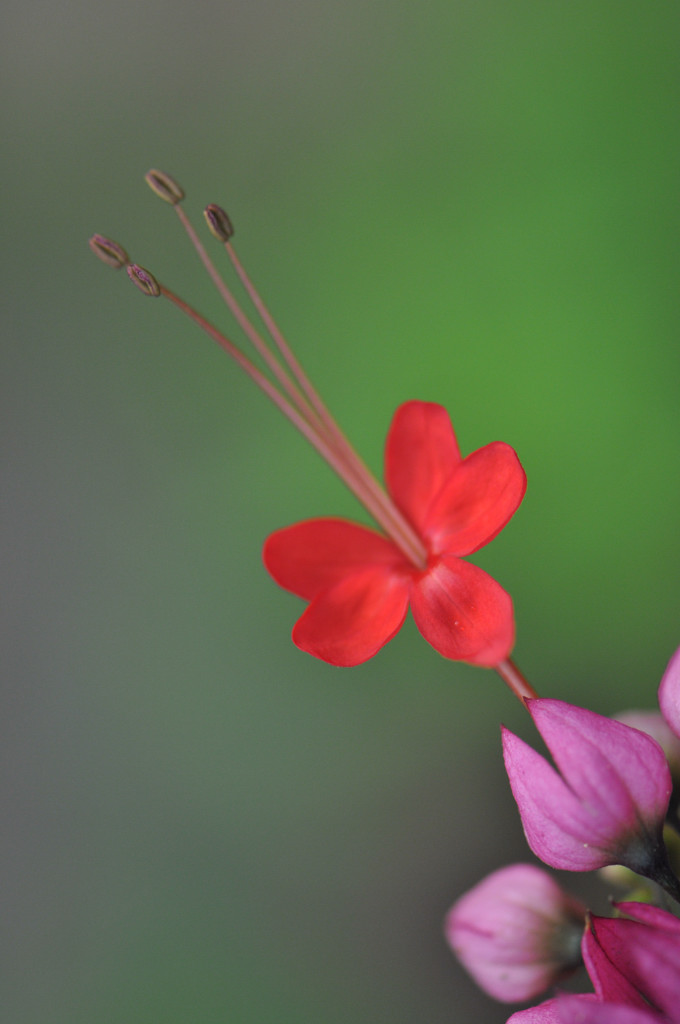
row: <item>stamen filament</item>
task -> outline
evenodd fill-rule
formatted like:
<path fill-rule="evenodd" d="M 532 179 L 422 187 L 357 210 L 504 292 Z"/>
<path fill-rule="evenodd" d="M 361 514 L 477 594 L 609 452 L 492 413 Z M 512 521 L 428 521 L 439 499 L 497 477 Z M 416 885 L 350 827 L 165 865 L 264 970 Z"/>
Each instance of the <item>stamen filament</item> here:
<path fill-rule="evenodd" d="M 187 315 L 211 337 L 223 350 L 229 354 L 323 457 L 410 561 L 415 563 L 418 555 L 409 545 L 407 538 L 396 534 L 392 524 L 386 517 L 382 508 L 376 504 L 374 496 L 365 486 L 363 479 L 351 474 L 337 452 L 276 387 L 241 351 L 238 347 L 204 317 L 168 288 L 159 283 L 160 293 Z"/>
<path fill-rule="evenodd" d="M 380 484 L 357 453 L 328 410 L 294 354 L 240 261 L 231 242 L 225 241 L 224 246 L 238 276 L 274 342 L 340 451 L 364 480 L 385 513 L 395 524 L 388 532 L 391 536 L 396 532 L 403 533 L 408 542 L 418 554 L 415 563 L 419 568 L 425 568 L 427 560 L 427 550 L 410 524 L 390 499 Z"/>
<path fill-rule="evenodd" d="M 419 537 L 393 503 L 350 443 L 330 414 L 302 368 L 241 264 L 231 244 L 227 242 L 225 246 L 236 271 L 272 339 L 309 401 L 305 399 L 246 315 L 216 268 L 179 201 L 173 206 L 184 229 L 219 293 L 244 332 L 299 411 L 319 437 L 326 436 L 326 447 L 335 449 L 337 456 L 346 466 L 346 470 L 338 474 L 356 494 L 359 486 L 364 496 L 361 501 L 417 567 L 424 570 L 427 560 L 427 552 Z M 375 512 L 377 506 L 383 511 L 379 519 Z M 369 494 L 372 498 L 369 509 L 366 498 Z M 350 483 L 348 473 L 354 482 Z"/>
<path fill-rule="evenodd" d="M 180 204 L 174 207 L 182 225 L 219 293 L 241 328 L 281 385 L 309 421 L 313 423 L 316 418 L 314 412 L 253 325 L 241 308 L 230 289 L 222 278 L 207 252 L 197 233 Z"/>

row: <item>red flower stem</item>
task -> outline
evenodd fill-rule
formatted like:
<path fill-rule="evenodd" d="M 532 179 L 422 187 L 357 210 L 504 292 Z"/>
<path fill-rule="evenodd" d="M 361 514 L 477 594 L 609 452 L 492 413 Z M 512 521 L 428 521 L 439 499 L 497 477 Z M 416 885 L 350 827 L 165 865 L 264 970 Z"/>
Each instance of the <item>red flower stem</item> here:
<path fill-rule="evenodd" d="M 523 703 L 526 698 L 534 699 L 539 696 L 511 659 L 506 659 L 495 666 L 496 671 L 519 700 Z"/>
<path fill-rule="evenodd" d="M 240 261 L 232 244 L 228 241 L 223 244 L 237 274 L 270 335 L 299 384 L 321 419 L 338 449 L 365 483 L 387 516 L 393 521 L 394 527 L 387 533 L 396 540 L 396 534 L 402 535 L 412 550 L 411 559 L 418 569 L 424 569 L 427 562 L 427 552 L 421 540 L 409 523 L 394 504 L 350 443 L 328 410 L 300 364 Z"/>
<path fill-rule="evenodd" d="M 386 518 L 382 509 L 376 505 L 373 495 L 363 485 L 362 480 L 348 474 L 347 469 L 338 454 L 291 403 L 261 371 L 242 353 L 240 349 L 199 313 L 166 287 L 159 284 L 161 295 L 170 301 L 198 325 L 235 361 L 316 449 L 346 484 L 379 524 L 412 562 L 418 555 L 408 545 L 406 539 L 395 535 L 393 524 Z"/>

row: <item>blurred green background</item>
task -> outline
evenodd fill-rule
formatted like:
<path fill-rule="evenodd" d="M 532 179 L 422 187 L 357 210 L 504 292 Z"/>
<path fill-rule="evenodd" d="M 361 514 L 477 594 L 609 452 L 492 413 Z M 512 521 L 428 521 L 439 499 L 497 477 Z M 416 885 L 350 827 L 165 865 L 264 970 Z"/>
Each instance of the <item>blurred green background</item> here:
<path fill-rule="evenodd" d="M 680 638 L 678 251 L 677 6 L 663 2 L 502 0 L 407 2 L 280 0 L 8 3 L 4 5 L 2 55 L 4 164 L 3 517 L 3 1019 L 10 1024 L 217 1024 L 358 1024 L 505 1020 L 509 1012 L 480 995 L 444 947 L 440 922 L 453 899 L 493 867 L 529 856 L 501 768 L 498 722 L 532 736 L 522 711 L 494 674 L 442 660 L 409 624 L 377 658 L 356 670 L 333 669 L 296 651 L 288 635 L 302 605 L 273 586 L 260 564 L 260 546 L 268 531 L 315 514 L 361 515 L 349 493 L 218 350 L 164 304 L 149 302 L 90 255 L 85 239 L 96 230 L 110 235 L 207 314 L 229 324 L 170 210 L 152 196 L 141 179 L 150 165 L 164 168 L 185 184 L 189 213 L 220 201 L 236 221 L 238 250 L 330 406 L 376 472 L 392 411 L 407 397 L 438 401 L 449 408 L 464 452 L 499 438 L 516 446 L 529 475 L 528 497 L 512 525 L 476 559 L 513 593 L 518 621 L 517 659 L 539 690 L 606 712 L 653 704 L 660 673 Z"/>

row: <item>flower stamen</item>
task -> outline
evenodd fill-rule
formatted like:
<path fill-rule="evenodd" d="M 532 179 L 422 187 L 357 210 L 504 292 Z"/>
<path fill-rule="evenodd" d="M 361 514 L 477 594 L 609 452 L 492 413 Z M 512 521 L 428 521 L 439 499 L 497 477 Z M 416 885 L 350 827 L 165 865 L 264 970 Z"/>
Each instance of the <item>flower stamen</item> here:
<path fill-rule="evenodd" d="M 365 488 L 362 478 L 348 476 L 346 465 L 324 435 L 314 428 L 305 417 L 247 357 L 240 349 L 217 328 L 175 293 L 159 283 L 160 295 L 166 298 L 192 320 L 228 354 L 232 357 L 254 382 L 272 401 L 328 463 L 337 474 L 347 485 L 408 558 L 413 560 L 413 553 L 395 535 L 390 523 L 385 520 L 381 509 L 375 506 L 372 493 Z"/>
<path fill-rule="evenodd" d="M 356 473 L 364 479 L 371 493 L 393 523 L 393 527 L 387 532 L 395 539 L 400 533 L 411 551 L 407 553 L 418 568 L 424 569 L 427 563 L 427 552 L 419 537 L 357 453 L 328 410 L 310 381 L 255 287 L 238 257 L 231 241 L 227 239 L 224 243 L 225 249 L 236 272 L 272 339 L 320 417 L 330 436 Z"/>
<path fill-rule="evenodd" d="M 149 172 L 146 179 L 153 191 L 172 205 L 188 237 L 220 295 L 246 336 L 277 381 L 283 393 L 262 385 L 266 378 L 257 381 L 259 385 L 320 453 L 417 569 L 425 569 L 427 562 L 427 552 L 421 540 L 353 448 L 320 398 L 242 265 L 230 241 L 234 229 L 225 212 L 214 204 L 210 204 L 205 213 L 211 232 L 222 240 L 234 269 L 291 375 L 287 373 L 276 355 L 256 329 L 215 266 L 181 204 L 184 193 L 172 179 L 158 171 Z M 162 293 L 187 314 L 216 340 L 219 333 L 213 325 L 206 327 L 207 321 L 166 289 Z M 159 179 L 173 182 L 172 197 L 157 188 Z M 235 358 L 236 347 L 231 341 L 226 345 L 219 343 Z M 247 360 L 250 369 L 246 371 L 254 379 L 254 365 Z M 237 359 L 242 368 L 246 368 L 243 360 Z"/>

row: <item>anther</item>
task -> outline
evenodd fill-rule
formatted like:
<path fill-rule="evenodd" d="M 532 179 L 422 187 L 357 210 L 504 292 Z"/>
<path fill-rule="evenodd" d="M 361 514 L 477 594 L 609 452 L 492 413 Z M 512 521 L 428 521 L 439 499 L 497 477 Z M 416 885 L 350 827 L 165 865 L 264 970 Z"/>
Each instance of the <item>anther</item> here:
<path fill-rule="evenodd" d="M 154 276 L 147 270 L 136 264 L 132 264 L 127 267 L 127 272 L 130 279 L 144 294 L 153 297 L 158 297 L 161 293 L 161 288 Z"/>
<path fill-rule="evenodd" d="M 234 233 L 234 227 L 228 215 L 221 207 L 216 204 L 209 204 L 204 211 L 204 216 L 209 229 L 215 238 L 225 243 L 229 241 Z"/>
<path fill-rule="evenodd" d="M 184 191 L 178 183 L 171 177 L 165 173 L 155 169 L 151 169 L 145 176 L 145 180 L 154 193 L 162 199 L 172 205 L 176 205 L 182 201 L 185 195 Z"/>
<path fill-rule="evenodd" d="M 116 242 L 100 234 L 95 234 L 89 240 L 89 245 L 93 253 L 101 260 L 109 266 L 115 269 L 119 269 L 124 266 L 128 265 L 130 262 L 127 252 Z"/>

